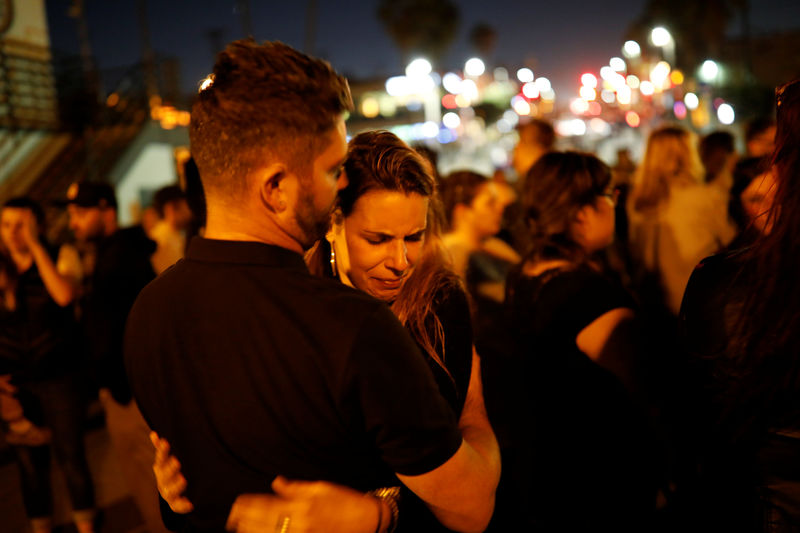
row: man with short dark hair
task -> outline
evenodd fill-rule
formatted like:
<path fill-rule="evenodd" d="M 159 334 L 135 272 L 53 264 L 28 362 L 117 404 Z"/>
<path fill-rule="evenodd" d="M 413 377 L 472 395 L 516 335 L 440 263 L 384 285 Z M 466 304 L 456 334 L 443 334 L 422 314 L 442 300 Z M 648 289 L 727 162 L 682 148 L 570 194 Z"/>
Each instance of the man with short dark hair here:
<path fill-rule="evenodd" d="M 458 530 L 482 530 L 491 516 L 499 468 L 497 444 L 484 416 L 461 417 L 463 436 L 416 345 L 385 304 L 337 282 L 310 276 L 301 254 L 325 233 L 338 191 L 348 183 L 341 170 L 347 151 L 343 113 L 353 108 L 347 82 L 326 63 L 304 55 L 283 44 L 236 41 L 218 56 L 210 86 L 201 91 L 193 107 L 190 140 L 205 190 L 208 208 L 205 238 L 194 238 L 184 259 L 145 288 L 131 313 L 126 338 L 126 362 L 137 399 L 150 426 L 169 442 L 180 461 L 194 511 L 187 515 L 189 530 L 222 530 L 236 496 L 250 492 L 265 492 L 277 474 L 303 480 L 327 480 L 365 492 L 397 484 L 397 476 L 429 505 L 444 525 Z M 379 501 L 369 527 L 386 531 L 390 522 L 388 505 Z M 291 516 L 283 516 L 275 530 L 291 531 Z"/>

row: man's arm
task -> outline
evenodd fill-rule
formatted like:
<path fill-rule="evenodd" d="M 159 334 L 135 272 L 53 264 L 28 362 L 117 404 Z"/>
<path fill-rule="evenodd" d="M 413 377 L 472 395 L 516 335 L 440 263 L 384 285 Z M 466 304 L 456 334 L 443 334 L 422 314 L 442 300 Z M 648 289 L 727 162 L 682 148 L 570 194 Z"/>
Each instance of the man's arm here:
<path fill-rule="evenodd" d="M 414 476 L 397 475 L 404 484 L 425 502 L 441 523 L 452 530 L 466 532 L 483 531 L 487 526 L 494 510 L 495 493 L 499 479 L 501 467 L 499 447 L 487 417 L 483 399 L 479 357 L 473 348 L 472 372 L 466 400 L 459 423 L 463 438 L 462 444 L 454 456 L 437 468 L 427 473 Z"/>

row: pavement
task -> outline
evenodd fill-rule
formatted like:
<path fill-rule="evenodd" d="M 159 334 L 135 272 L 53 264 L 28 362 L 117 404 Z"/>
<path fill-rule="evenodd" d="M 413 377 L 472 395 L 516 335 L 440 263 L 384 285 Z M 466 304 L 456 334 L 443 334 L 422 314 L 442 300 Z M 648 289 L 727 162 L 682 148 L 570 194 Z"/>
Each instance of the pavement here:
<path fill-rule="evenodd" d="M 95 485 L 97 505 L 102 514 L 101 527 L 97 533 L 147 533 L 137 509 L 127 490 L 118 465 L 118 460 L 110 443 L 109 436 L 104 426 L 104 421 L 101 408 L 96 403 L 90 410 L 90 421 L 85 437 L 88 463 Z M 30 531 L 24 509 L 17 466 L 13 459 L 13 453 L 0 437 L 0 533 L 29 533 Z M 75 533 L 76 529 L 71 522 L 71 509 L 63 474 L 54 460 L 52 469 L 54 514 L 54 533 Z"/>

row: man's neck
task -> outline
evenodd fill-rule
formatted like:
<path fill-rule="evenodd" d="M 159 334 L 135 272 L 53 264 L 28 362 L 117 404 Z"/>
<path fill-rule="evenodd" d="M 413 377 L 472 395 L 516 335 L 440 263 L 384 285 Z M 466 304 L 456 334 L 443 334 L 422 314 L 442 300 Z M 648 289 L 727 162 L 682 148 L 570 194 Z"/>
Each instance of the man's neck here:
<path fill-rule="evenodd" d="M 242 219 L 228 215 L 220 215 L 218 211 L 209 209 L 205 234 L 203 238 L 218 240 L 257 242 L 281 247 L 301 254 L 305 251 L 299 242 L 286 232 L 271 219 L 256 221 Z"/>

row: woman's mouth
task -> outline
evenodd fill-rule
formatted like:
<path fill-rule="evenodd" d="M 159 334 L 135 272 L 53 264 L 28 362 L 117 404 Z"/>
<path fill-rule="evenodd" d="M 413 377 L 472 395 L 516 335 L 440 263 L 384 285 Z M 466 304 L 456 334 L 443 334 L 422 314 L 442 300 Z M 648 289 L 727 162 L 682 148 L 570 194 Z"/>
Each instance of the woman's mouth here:
<path fill-rule="evenodd" d="M 373 278 L 379 288 L 386 290 L 390 290 L 399 289 L 402 285 L 404 278 L 393 278 L 389 279 L 379 278 Z"/>

